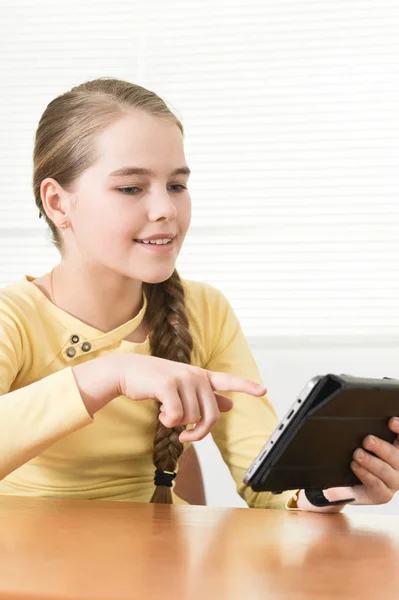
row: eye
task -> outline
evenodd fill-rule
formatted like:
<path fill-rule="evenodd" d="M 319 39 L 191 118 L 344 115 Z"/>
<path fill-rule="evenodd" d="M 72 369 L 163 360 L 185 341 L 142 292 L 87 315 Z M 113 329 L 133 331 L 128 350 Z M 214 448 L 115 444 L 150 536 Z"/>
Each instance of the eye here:
<path fill-rule="evenodd" d="M 137 195 L 138 191 L 142 190 L 136 186 L 129 186 L 127 187 L 117 188 L 120 192 L 126 195 Z M 172 191 L 177 193 L 181 193 L 182 191 L 187 189 L 186 186 L 180 184 L 176 184 L 168 187 L 173 189 L 172 190 Z"/>
<path fill-rule="evenodd" d="M 135 186 L 132 186 L 128 187 L 118 188 L 118 192 L 119 191 L 124 194 L 131 195 L 135 195 L 136 193 L 136 190 L 140 190 L 141 189 Z M 131 191 L 131 190 L 135 190 L 135 191 Z"/>
<path fill-rule="evenodd" d="M 169 186 L 172 188 L 181 188 L 177 190 L 176 189 L 172 191 L 178 192 L 178 193 L 183 191 L 183 190 L 187 189 L 186 187 L 180 184 L 176 184 L 176 185 Z"/>

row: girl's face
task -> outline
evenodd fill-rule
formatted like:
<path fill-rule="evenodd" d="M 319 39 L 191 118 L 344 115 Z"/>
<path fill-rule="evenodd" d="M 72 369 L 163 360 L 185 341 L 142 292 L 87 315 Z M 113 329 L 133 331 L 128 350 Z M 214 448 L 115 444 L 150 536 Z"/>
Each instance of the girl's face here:
<path fill-rule="evenodd" d="M 187 186 L 189 171 L 185 158 L 181 131 L 173 122 L 138 111 L 125 116 L 98 135 L 97 146 L 100 158 L 94 166 L 85 171 L 76 183 L 73 206 L 70 216 L 75 246 L 84 261 L 95 263 L 127 277 L 149 283 L 162 282 L 170 277 L 190 223 L 191 213 L 191 201 Z M 163 238 L 174 238 L 166 245 L 145 244 L 138 241 L 161 233 Z M 65 235 L 66 251 L 68 241 Z"/>

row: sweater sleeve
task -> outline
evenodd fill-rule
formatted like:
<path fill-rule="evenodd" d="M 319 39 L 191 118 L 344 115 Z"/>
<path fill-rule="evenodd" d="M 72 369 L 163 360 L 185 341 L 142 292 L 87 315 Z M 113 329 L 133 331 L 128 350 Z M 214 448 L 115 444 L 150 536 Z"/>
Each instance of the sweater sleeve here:
<path fill-rule="evenodd" d="M 0 480 L 39 454 L 57 440 L 90 423 L 94 420 L 87 411 L 82 399 L 72 371 L 72 367 L 66 368 L 23 387 L 9 392 L 25 360 L 30 360 L 25 354 L 20 328 L 9 313 L 1 308 L 0 313 Z"/>
<path fill-rule="evenodd" d="M 250 507 L 259 508 L 291 508 L 291 491 L 276 495 L 269 492 L 255 492 L 243 482 L 244 475 L 278 424 L 277 415 L 267 396 L 255 397 L 240 392 L 220 392 L 232 399 L 234 405 L 231 411 L 222 414 L 220 419 L 211 432 L 214 440 L 235 481 L 237 491 Z M 257 365 L 240 325 L 239 321 L 226 297 L 219 291 L 214 289 L 217 294 L 212 303 L 212 308 L 209 312 L 214 338 L 213 348 L 205 369 L 235 374 L 247 379 L 251 379 L 263 385 Z"/>

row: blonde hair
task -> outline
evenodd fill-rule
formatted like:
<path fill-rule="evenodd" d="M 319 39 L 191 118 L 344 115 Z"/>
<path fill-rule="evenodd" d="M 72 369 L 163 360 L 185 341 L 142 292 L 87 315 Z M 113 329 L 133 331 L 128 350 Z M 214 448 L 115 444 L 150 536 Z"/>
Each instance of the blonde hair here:
<path fill-rule="evenodd" d="M 62 254 L 62 238 L 54 224 L 45 213 L 40 193 L 41 182 L 48 177 L 54 178 L 64 189 L 71 192 L 74 183 L 84 171 L 94 165 L 98 158 L 96 151 L 96 136 L 103 130 L 134 109 L 139 109 L 151 115 L 170 120 L 176 124 L 184 135 L 183 125 L 160 97 L 152 91 L 130 82 L 112 78 L 104 77 L 88 81 L 55 98 L 49 103 L 40 119 L 36 133 L 33 156 L 33 189 L 37 207 L 49 226 L 55 246 Z M 143 290 L 148 302 L 145 317 L 148 324 L 151 355 L 183 363 L 190 364 L 193 343 L 186 311 L 184 290 L 178 273 L 175 269 L 172 276 L 164 282 L 155 284 L 143 283 Z M 157 419 L 153 456 L 155 468 L 174 473 L 179 458 L 184 448 L 178 437 L 184 427 L 167 428 Z M 157 485 L 150 502 L 172 503 L 171 488 Z"/>

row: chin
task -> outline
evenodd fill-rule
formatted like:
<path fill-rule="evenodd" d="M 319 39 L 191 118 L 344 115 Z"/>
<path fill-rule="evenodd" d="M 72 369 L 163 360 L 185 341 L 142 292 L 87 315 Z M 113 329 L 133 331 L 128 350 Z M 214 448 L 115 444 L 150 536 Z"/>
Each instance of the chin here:
<path fill-rule="evenodd" d="M 175 269 L 174 265 L 173 268 L 169 270 L 164 270 L 161 272 L 151 274 L 151 276 L 147 273 L 145 277 L 142 278 L 143 283 L 154 284 L 161 283 L 169 279 L 172 275 Z"/>

